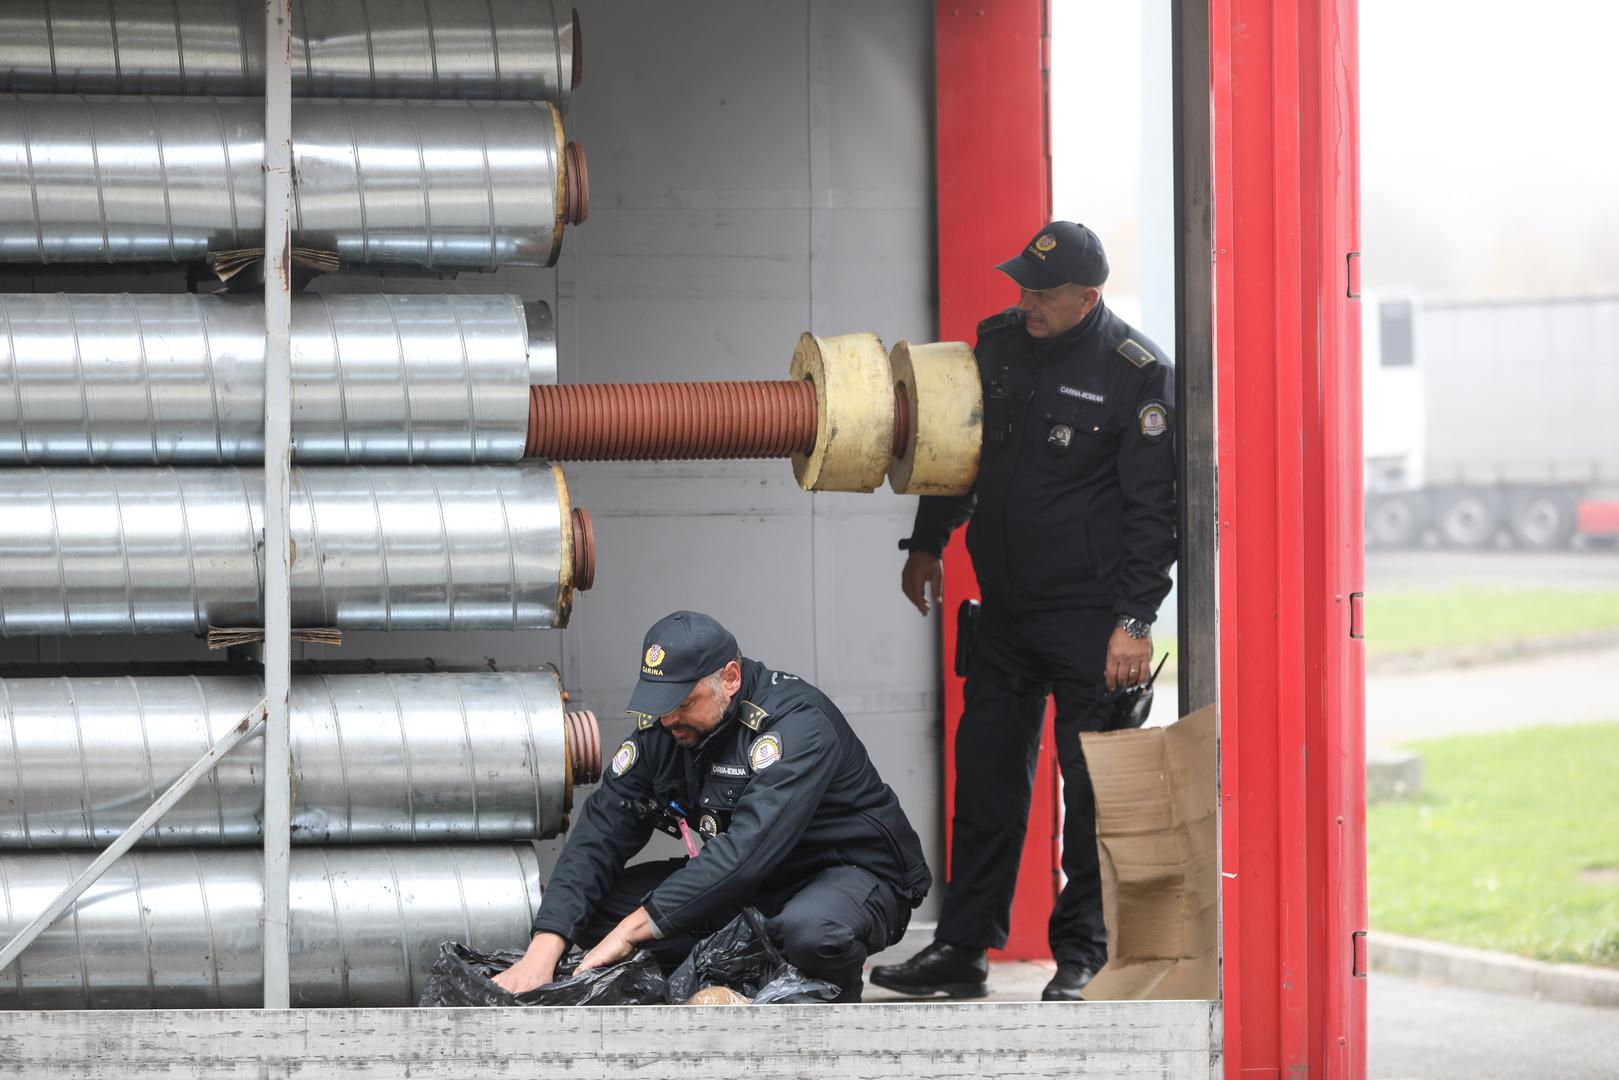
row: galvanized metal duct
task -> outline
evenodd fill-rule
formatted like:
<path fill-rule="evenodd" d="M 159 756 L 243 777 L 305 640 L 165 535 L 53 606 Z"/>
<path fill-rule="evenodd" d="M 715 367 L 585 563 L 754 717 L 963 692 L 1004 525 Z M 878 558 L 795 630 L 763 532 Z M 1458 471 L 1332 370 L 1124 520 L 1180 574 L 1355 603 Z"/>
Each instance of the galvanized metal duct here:
<path fill-rule="evenodd" d="M 299 0 L 294 5 L 292 76 L 295 96 L 362 98 L 425 98 L 546 100 L 565 108 L 582 71 L 577 14 L 548 0 L 386 0 Z M 259 95 L 263 94 L 264 0 L 8 0 L 0 10 L 0 91 L 132 94 L 198 94 Z"/>
<path fill-rule="evenodd" d="M 262 852 L 243 849 L 210 851 L 135 851 L 119 861 L 57 922 L 0 974 L 0 1009 L 257 1008 L 262 1001 Z M 292 854 L 290 896 L 291 1004 L 304 1007 L 413 1006 L 442 941 L 466 941 L 481 950 L 524 947 L 540 896 L 539 861 L 531 843 L 297 849 Z M 93 852 L 0 855 L 0 940 L 9 939 L 49 903 L 94 856 Z"/>
<path fill-rule="evenodd" d="M 293 679 L 290 706 L 293 790 L 292 841 L 303 844 L 488 841 L 555 837 L 565 830 L 575 784 L 593 764 L 599 776 L 599 742 L 592 717 L 564 713 L 561 685 L 552 672 L 303 676 Z M 264 694 L 257 677 L 191 676 L 181 677 L 0 679 L 0 850 L 106 847 Z M 263 740 L 258 736 L 236 750 L 141 839 L 145 846 L 196 847 L 255 844 L 262 838 Z"/>
<path fill-rule="evenodd" d="M 294 470 L 290 525 L 294 550 L 291 578 L 293 626 L 377 630 L 470 630 L 559 628 L 567 624 L 581 551 L 562 472 L 542 462 L 510 465 L 301 468 Z M 229 468 L 73 469 L 0 469 L 0 636 L 176 632 L 204 633 L 209 626 L 262 626 L 262 470 Z"/>
<path fill-rule="evenodd" d="M 263 461 L 264 317 L 262 298 L 188 295 L 0 294 L 0 465 L 165 464 L 231 464 Z M 529 387 L 534 381 L 555 382 L 556 358 L 554 328 L 546 305 L 498 295 L 306 295 L 294 299 L 292 315 L 292 417 L 295 460 L 305 463 L 520 461 L 529 421 Z"/>
<path fill-rule="evenodd" d="M 402 265 L 448 270 L 551 265 L 558 255 L 565 221 L 584 220 L 583 154 L 565 144 L 559 112 L 547 102 L 347 101 L 317 98 L 294 109 L 294 245 L 336 252 L 344 262 Z M 0 95 L 0 261 L 27 263 L 197 261 L 213 251 L 261 248 L 263 243 L 263 102 L 230 98 L 106 98 Z"/>

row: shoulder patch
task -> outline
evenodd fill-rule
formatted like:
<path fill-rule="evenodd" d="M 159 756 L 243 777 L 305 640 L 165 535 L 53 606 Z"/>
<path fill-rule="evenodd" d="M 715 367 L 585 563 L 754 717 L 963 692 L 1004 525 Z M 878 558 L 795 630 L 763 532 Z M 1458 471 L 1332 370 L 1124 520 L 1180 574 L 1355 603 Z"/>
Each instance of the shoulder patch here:
<path fill-rule="evenodd" d="M 977 332 L 979 336 L 1015 325 L 1020 321 L 1020 313 L 1017 308 L 1007 310 L 983 320 L 977 325 Z"/>
<path fill-rule="evenodd" d="M 770 732 L 760 737 L 753 742 L 749 750 L 749 764 L 755 773 L 761 772 L 781 759 L 783 755 L 782 740 L 776 732 Z"/>
<path fill-rule="evenodd" d="M 635 718 L 637 722 L 638 730 L 648 730 L 658 722 L 658 718 L 648 714 L 627 710 L 627 714 Z"/>
<path fill-rule="evenodd" d="M 633 739 L 625 739 L 612 758 L 611 769 L 614 776 L 621 776 L 631 768 L 636 762 L 638 755 L 637 747 Z"/>
<path fill-rule="evenodd" d="M 1138 368 L 1144 368 L 1149 365 L 1156 362 L 1156 357 L 1144 347 L 1133 339 L 1126 339 L 1118 346 L 1116 351 Z"/>
<path fill-rule="evenodd" d="M 1158 400 L 1151 400 L 1142 405 L 1138 412 L 1138 418 L 1141 432 L 1144 437 L 1155 441 L 1163 437 L 1169 429 L 1168 407 L 1165 402 Z"/>
<path fill-rule="evenodd" d="M 742 724 L 752 730 L 757 731 L 770 714 L 758 705 L 744 698 L 740 703 L 739 719 Z"/>

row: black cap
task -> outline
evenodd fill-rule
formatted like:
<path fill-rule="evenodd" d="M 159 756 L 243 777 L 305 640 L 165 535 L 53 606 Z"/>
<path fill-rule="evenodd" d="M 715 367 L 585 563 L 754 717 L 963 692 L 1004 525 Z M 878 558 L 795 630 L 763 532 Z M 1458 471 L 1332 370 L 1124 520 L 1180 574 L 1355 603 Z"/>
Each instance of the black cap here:
<path fill-rule="evenodd" d="M 646 634 L 640 658 L 640 677 L 629 702 L 628 713 L 644 717 L 659 718 L 675 710 L 701 679 L 719 670 L 738 655 L 735 637 L 711 616 L 691 611 L 677 611 L 658 621 Z"/>
<path fill-rule="evenodd" d="M 1069 283 L 1097 287 L 1104 285 L 1110 269 L 1101 242 L 1094 232 L 1082 224 L 1056 220 L 1045 226 L 1029 242 L 1020 254 L 995 266 L 1021 287 L 1036 291 L 1045 291 Z"/>

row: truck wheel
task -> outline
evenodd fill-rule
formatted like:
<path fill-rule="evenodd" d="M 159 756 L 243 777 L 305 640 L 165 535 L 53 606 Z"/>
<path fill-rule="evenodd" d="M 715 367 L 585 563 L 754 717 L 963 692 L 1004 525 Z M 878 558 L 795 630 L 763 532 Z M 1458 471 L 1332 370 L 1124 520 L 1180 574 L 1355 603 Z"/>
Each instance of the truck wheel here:
<path fill-rule="evenodd" d="M 1509 511 L 1508 523 L 1512 536 L 1519 547 L 1531 550 L 1555 550 L 1567 547 L 1576 531 L 1575 508 L 1572 500 L 1565 492 L 1528 492 L 1515 498 Z"/>
<path fill-rule="evenodd" d="M 1412 495 L 1391 494 L 1370 496 L 1367 500 L 1365 510 L 1365 531 L 1368 545 L 1380 548 L 1407 548 L 1413 546 L 1420 537 L 1424 523 L 1418 498 Z"/>
<path fill-rule="evenodd" d="M 1491 544 L 1501 524 L 1500 509 L 1495 499 L 1486 494 L 1471 492 L 1457 492 L 1444 497 L 1440 502 L 1435 526 L 1441 543 L 1448 547 L 1471 549 L 1483 548 Z"/>

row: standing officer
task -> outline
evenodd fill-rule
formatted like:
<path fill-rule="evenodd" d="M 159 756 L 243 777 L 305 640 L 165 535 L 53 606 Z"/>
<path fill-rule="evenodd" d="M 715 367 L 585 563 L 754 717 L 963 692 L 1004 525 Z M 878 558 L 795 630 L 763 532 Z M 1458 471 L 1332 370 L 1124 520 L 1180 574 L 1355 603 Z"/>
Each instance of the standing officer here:
<path fill-rule="evenodd" d="M 759 908 L 787 958 L 805 974 L 844 987 L 843 1001 L 859 1001 L 864 958 L 896 942 L 932 883 L 921 846 L 893 791 L 880 779 L 862 744 L 836 706 L 814 686 L 741 655 L 734 637 L 710 616 L 681 610 L 657 622 L 644 637 L 639 681 L 629 703 L 639 729 L 618 748 L 602 786 L 585 801 L 580 821 L 570 833 L 533 923 L 534 936 L 524 958 L 494 980 L 514 994 L 549 982 L 569 942 L 592 947 L 578 970 L 618 962 L 642 945 L 672 969 L 701 937 L 718 929 L 747 905 Z M 679 832 L 695 854 L 694 830 L 705 842 L 695 858 L 625 865 L 643 847 L 658 824 Z"/>
<path fill-rule="evenodd" d="M 1092 791 L 1078 733 L 1103 729 L 1111 691 L 1147 681 L 1152 655 L 1151 624 L 1168 590 L 1176 551 L 1175 464 L 1171 365 L 1153 343 L 1106 308 L 1100 294 L 1109 272 L 1101 241 L 1084 225 L 1059 221 L 1042 228 L 1020 254 L 996 267 L 1022 288 L 1018 306 L 979 323 L 976 352 L 985 401 L 982 459 L 973 494 L 921 499 L 902 576 L 903 593 L 925 614 L 942 589 L 941 553 L 952 531 L 970 518 L 967 542 L 982 596 L 956 743 L 956 780 L 950 877 L 934 942 L 907 963 L 874 968 L 872 982 L 899 992 L 974 997 L 987 993 L 986 949 L 1006 945 L 1018 865 L 1024 842 L 1047 695 L 1055 693 L 1057 750 L 1064 783 L 1063 871 L 1068 878 L 1049 921 L 1049 942 L 1059 968 L 1042 995 L 1047 1000 L 1075 1000 L 1106 958 Z"/>

